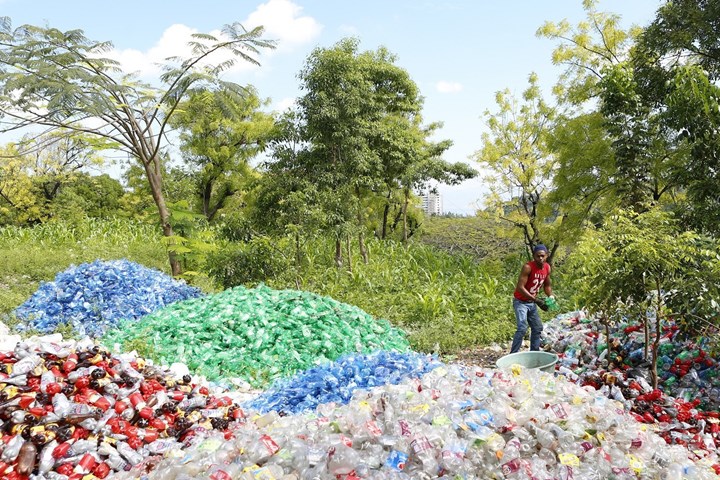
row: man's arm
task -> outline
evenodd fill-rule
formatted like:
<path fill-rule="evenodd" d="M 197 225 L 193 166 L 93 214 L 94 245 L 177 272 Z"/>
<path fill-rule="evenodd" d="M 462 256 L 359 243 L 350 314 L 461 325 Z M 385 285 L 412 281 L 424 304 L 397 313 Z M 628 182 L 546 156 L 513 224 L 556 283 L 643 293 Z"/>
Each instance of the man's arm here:
<path fill-rule="evenodd" d="M 522 296 L 525 297 L 526 301 L 534 301 L 537 299 L 524 287 L 527 283 L 531 270 L 530 266 L 526 263 L 522 268 L 519 277 L 518 282 L 516 286 L 516 290 L 521 293 Z"/>
<path fill-rule="evenodd" d="M 549 297 L 553 295 L 552 290 L 552 284 L 550 276 L 548 275 L 545 280 L 543 286 L 544 292 L 547 297 Z"/>

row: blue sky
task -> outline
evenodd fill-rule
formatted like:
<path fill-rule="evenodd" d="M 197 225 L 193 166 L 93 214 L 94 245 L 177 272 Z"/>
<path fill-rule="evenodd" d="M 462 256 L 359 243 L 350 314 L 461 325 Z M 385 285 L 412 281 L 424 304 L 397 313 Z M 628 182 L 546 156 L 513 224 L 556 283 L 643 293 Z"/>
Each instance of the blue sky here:
<path fill-rule="evenodd" d="M 0 0 L 0 16 L 10 16 L 14 27 L 22 24 L 47 25 L 65 30 L 82 29 L 90 40 L 111 40 L 116 50 L 115 55 L 127 68 L 149 77 L 153 75 L 152 61 L 181 53 L 189 31 L 210 32 L 236 20 L 251 28 L 261 23 L 266 27 L 267 37 L 278 40 L 278 49 L 260 57 L 261 68 L 240 68 L 228 73 L 231 80 L 255 85 L 261 96 L 271 99 L 272 109 L 284 109 L 299 94 L 297 75 L 312 48 L 331 46 L 343 37 L 355 36 L 361 39 L 361 49 L 375 49 L 382 44 L 399 57 L 397 63 L 408 71 L 425 98 L 424 118 L 426 122 L 441 121 L 445 123 L 437 138 L 452 139 L 455 145 L 445 155 L 446 160 L 472 162 L 469 157 L 481 147 L 481 133 L 485 130 L 484 111 L 495 109 L 494 96 L 496 91 L 508 88 L 518 94 L 526 87 L 528 74 L 535 71 L 547 92 L 562 70 L 551 63 L 550 56 L 555 43 L 535 36 L 536 31 L 546 20 L 559 21 L 566 18 L 573 24 L 585 18 L 581 0 L 352 0 L 208 0 L 204 1 L 160 0 L 101 2 L 86 0 Z M 624 28 L 636 24 L 643 26 L 652 20 L 661 0 L 600 0 L 596 9 L 621 15 Z M 454 187 L 440 186 L 445 212 L 472 214 L 486 191 L 481 178 Z"/>

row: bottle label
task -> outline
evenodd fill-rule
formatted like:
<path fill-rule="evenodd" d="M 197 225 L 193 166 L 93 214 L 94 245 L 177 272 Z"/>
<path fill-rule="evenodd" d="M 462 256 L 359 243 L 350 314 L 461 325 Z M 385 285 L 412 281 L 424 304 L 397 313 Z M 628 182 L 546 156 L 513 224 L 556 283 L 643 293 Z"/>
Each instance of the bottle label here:
<path fill-rule="evenodd" d="M 416 437 L 411 443 L 411 446 L 415 454 L 419 454 L 426 451 L 432 449 L 432 445 L 429 441 L 426 436 Z"/>
<path fill-rule="evenodd" d="M 520 470 L 520 460 L 516 458 L 506 463 L 501 466 L 502 473 L 507 476 L 515 473 Z"/>
<path fill-rule="evenodd" d="M 348 447 L 352 448 L 353 444 L 353 442 L 352 438 L 346 436 L 342 434 L 341 433 L 340 438 L 341 442 Z"/>
<path fill-rule="evenodd" d="M 274 455 L 279 450 L 279 446 L 275 443 L 271 437 L 267 435 L 264 435 L 260 437 L 260 439 L 263 444 L 271 454 L 272 455 Z"/>
<path fill-rule="evenodd" d="M 411 435 L 411 431 L 408 423 L 404 420 L 399 420 L 398 422 L 400 427 L 401 435 L 406 437 L 410 437 Z"/>
<path fill-rule="evenodd" d="M 550 408 L 557 418 L 564 419 L 568 417 L 568 415 L 563 405 L 561 404 L 555 404 L 550 406 Z"/>
<path fill-rule="evenodd" d="M 558 457 L 562 465 L 569 466 L 579 466 L 580 462 L 579 458 L 575 455 L 571 453 L 560 453 Z"/>
<path fill-rule="evenodd" d="M 394 450 L 390 452 L 385 464 L 388 467 L 397 471 L 402 471 L 405 467 L 408 457 L 406 453 Z"/>
<path fill-rule="evenodd" d="M 374 420 L 368 420 L 365 424 L 365 426 L 369 433 L 373 436 L 378 436 L 382 435 L 382 432 Z"/>

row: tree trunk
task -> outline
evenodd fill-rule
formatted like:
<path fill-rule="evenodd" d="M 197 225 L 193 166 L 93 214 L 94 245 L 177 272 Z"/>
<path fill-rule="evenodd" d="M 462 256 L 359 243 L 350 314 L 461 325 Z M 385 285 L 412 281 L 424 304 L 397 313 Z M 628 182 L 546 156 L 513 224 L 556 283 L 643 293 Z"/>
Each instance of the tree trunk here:
<path fill-rule="evenodd" d="M 606 314 L 604 312 L 603 314 L 603 322 L 605 329 L 606 340 L 607 344 L 608 356 L 608 361 L 610 357 L 612 353 L 612 344 L 610 340 L 610 330 L 609 321 Z"/>
<path fill-rule="evenodd" d="M 658 378 L 657 365 L 659 345 L 662 331 L 661 322 L 662 318 L 661 314 L 662 306 L 662 301 L 660 285 L 658 283 L 657 288 L 657 303 L 655 319 L 655 335 L 652 346 L 651 372 L 652 384 L 654 389 L 658 388 L 659 379 Z"/>
<path fill-rule="evenodd" d="M 208 221 L 211 220 L 210 205 L 211 196 L 212 192 L 212 182 L 206 182 L 203 187 L 202 199 L 203 209 L 203 213 Z"/>
<path fill-rule="evenodd" d="M 364 238 L 364 224 L 363 219 L 362 208 L 361 193 L 359 187 L 355 186 L 355 192 L 358 203 L 357 216 L 357 220 L 359 235 L 358 233 L 359 250 L 364 263 L 364 264 L 368 264 L 368 254 Z M 350 255 L 349 234 L 348 236 L 348 255 Z"/>
<path fill-rule="evenodd" d="M 365 243 L 364 236 L 364 232 L 361 231 L 358 235 L 359 247 L 361 256 L 363 260 L 363 263 L 367 265 L 369 262 L 369 255 L 366 244 Z"/>
<path fill-rule="evenodd" d="M 338 268 L 342 267 L 343 263 L 342 252 L 342 246 L 340 236 L 336 237 L 335 248 L 335 254 L 334 258 L 337 269 Z"/>
<path fill-rule="evenodd" d="M 387 230 L 387 224 L 390 206 L 390 202 L 391 192 L 388 192 L 387 201 L 384 207 L 382 222 L 381 240 L 386 240 Z"/>
<path fill-rule="evenodd" d="M 661 331 L 659 313 L 658 313 L 656 317 L 656 335 L 652 345 L 651 372 L 652 385 L 654 389 L 657 389 L 659 381 L 657 369 L 657 364 L 659 344 L 660 335 Z"/>
<path fill-rule="evenodd" d="M 295 232 L 295 251 L 296 273 L 296 287 L 299 291 L 301 288 L 302 263 L 302 257 L 300 237 L 299 233 Z"/>
<path fill-rule="evenodd" d="M 152 169 L 155 165 L 155 160 L 143 161 L 143 165 L 151 188 L 152 195 L 158 210 L 162 230 L 165 237 L 172 237 L 174 234 L 170 218 L 170 212 L 166 204 L 162 190 L 162 178 L 159 168 Z M 176 253 L 168 249 L 169 261 L 172 275 L 175 276 L 182 274 L 182 268 Z"/>
<path fill-rule="evenodd" d="M 349 271 L 351 272 L 353 271 L 352 262 L 352 257 L 350 240 L 350 236 L 349 233 L 346 237 L 347 262 Z"/>
<path fill-rule="evenodd" d="M 407 212 L 409 201 L 409 194 L 408 190 L 405 190 L 404 195 L 404 201 L 402 210 L 403 222 L 403 243 L 407 243 L 408 238 L 407 225 Z"/>
<path fill-rule="evenodd" d="M 648 320 L 646 314 L 643 318 L 644 340 L 645 340 L 644 349 L 644 359 L 646 362 L 649 358 L 650 344 L 650 336 L 649 325 Z"/>

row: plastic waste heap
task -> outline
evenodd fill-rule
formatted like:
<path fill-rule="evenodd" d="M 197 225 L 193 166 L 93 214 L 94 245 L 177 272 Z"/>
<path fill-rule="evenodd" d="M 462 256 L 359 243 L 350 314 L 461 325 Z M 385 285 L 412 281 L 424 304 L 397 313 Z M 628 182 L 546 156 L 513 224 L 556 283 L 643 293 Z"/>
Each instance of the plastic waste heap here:
<path fill-rule="evenodd" d="M 420 379 L 406 379 L 403 383 L 356 391 L 349 405 L 324 404 L 316 412 L 282 417 L 273 411 L 262 415 L 249 414 L 244 423 L 235 422 L 230 426 L 231 438 L 214 434 L 194 437 L 182 453 L 167 452 L 166 457 L 153 465 L 150 472 L 138 467 L 128 472 L 120 472 L 115 478 L 126 480 L 133 478 L 172 480 L 194 478 L 229 479 L 344 479 L 431 479 L 436 478 L 541 480 L 558 479 L 622 479 L 652 478 L 717 479 L 711 464 L 717 461 L 717 454 L 700 459 L 683 447 L 667 445 L 662 438 L 624 412 L 621 404 L 594 391 L 537 370 L 494 371 L 450 365 L 430 371 Z"/>
<path fill-rule="evenodd" d="M 359 308 L 308 292 L 293 290 L 275 290 L 261 284 L 256 288 L 235 287 L 214 295 L 177 303 L 143 318 L 141 322 L 124 324 L 104 337 L 103 342 L 110 347 L 116 343 L 127 346 L 143 342 L 152 358 L 163 364 L 183 362 L 193 371 L 210 379 L 239 377 L 256 386 L 263 386 L 274 380 L 337 358 L 344 354 L 380 350 L 409 351 L 409 345 L 403 332 L 393 327 L 386 320 L 377 320 Z"/>
<path fill-rule="evenodd" d="M 36 292 L 13 312 L 27 326 L 48 334 L 62 324 L 69 324 L 79 335 L 100 336 L 109 328 L 113 327 L 122 319 L 134 320 L 175 302 L 202 295 L 201 291 L 163 273 L 126 260 L 98 261 L 71 267 L 57 274 L 54 281 L 42 283 Z"/>
<path fill-rule="evenodd" d="M 175 449 L 181 449 L 192 436 L 214 430 L 227 433 L 229 425 L 245 415 L 237 403 L 249 399 L 250 393 L 229 392 L 206 383 L 198 383 L 189 375 L 178 376 L 131 354 L 112 354 L 86 337 L 82 341 L 64 340 L 58 333 L 50 336 L 29 338 L 15 344 L 13 349 L 0 351 L 0 478 L 4 480 L 28 480 L 30 474 L 34 472 L 33 480 L 55 480 L 105 478 L 112 472 L 124 470 L 141 463 L 147 458 Z"/>
<path fill-rule="evenodd" d="M 370 354 L 353 354 L 343 356 L 336 361 L 316 366 L 295 375 L 288 379 L 279 379 L 265 392 L 252 401 L 242 406 L 248 409 L 265 413 L 273 410 L 284 414 L 315 410 L 318 405 L 326 403 L 346 404 L 356 390 L 388 384 L 396 384 L 407 378 L 416 378 L 428 371 L 443 364 L 430 356 L 411 352 L 407 353 L 378 351 Z"/>
<path fill-rule="evenodd" d="M 703 339 L 681 339 L 677 325 L 670 322 L 663 326 L 659 352 L 661 356 L 658 363 L 659 381 L 657 390 L 652 388 L 647 364 L 644 360 L 644 340 L 640 326 L 625 323 L 611 330 L 609 343 L 605 337 L 604 328 L 592 318 L 587 318 L 582 311 L 556 317 L 545 325 L 549 344 L 560 356 L 558 372 L 580 385 L 594 388 L 601 394 L 621 402 L 636 420 L 654 429 L 667 443 L 685 446 L 700 456 L 712 455 L 720 446 L 720 411 L 718 413 L 720 385 L 717 378 L 717 361 L 702 348 Z"/>

